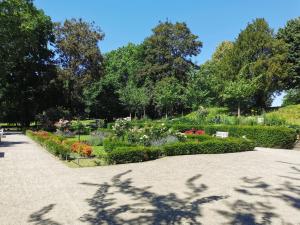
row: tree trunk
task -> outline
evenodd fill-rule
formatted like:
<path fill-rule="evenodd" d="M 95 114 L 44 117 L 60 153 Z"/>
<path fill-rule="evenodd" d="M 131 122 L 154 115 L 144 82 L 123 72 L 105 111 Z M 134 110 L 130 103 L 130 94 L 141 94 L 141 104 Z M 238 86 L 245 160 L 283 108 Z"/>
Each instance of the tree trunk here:
<path fill-rule="evenodd" d="M 145 106 L 143 109 L 143 117 L 145 120 L 146 115 Z"/>
<path fill-rule="evenodd" d="M 238 117 L 240 117 L 241 112 L 240 105 L 240 101 L 238 104 Z"/>
<path fill-rule="evenodd" d="M 165 116 L 166 120 L 168 117 L 168 113 L 166 108 L 166 112 Z"/>

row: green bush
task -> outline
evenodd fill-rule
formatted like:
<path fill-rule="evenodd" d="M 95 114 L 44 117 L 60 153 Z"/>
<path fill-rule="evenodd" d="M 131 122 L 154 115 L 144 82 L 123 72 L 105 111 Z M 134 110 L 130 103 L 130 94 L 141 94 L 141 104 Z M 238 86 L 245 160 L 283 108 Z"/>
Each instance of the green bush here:
<path fill-rule="evenodd" d="M 296 138 L 296 134 L 295 130 L 286 127 L 272 126 L 246 126 L 216 125 L 195 125 L 177 124 L 172 127 L 180 131 L 185 131 L 193 128 L 197 129 L 201 129 L 205 130 L 206 134 L 213 135 L 218 131 L 222 131 L 229 132 L 229 136 L 234 137 L 240 137 L 247 136 L 245 137 L 254 141 L 256 147 L 266 147 L 281 148 L 288 149 L 293 148 Z"/>
<path fill-rule="evenodd" d="M 190 141 L 200 141 L 200 142 L 213 139 L 215 137 L 213 137 L 209 135 L 202 135 L 188 134 L 189 135 L 185 135 L 187 136 L 187 140 Z"/>
<path fill-rule="evenodd" d="M 110 152 L 118 147 L 128 147 L 137 146 L 135 145 L 134 144 L 123 141 L 117 138 L 107 138 L 105 139 L 104 139 L 103 143 L 104 149 L 106 152 Z"/>
<path fill-rule="evenodd" d="M 135 146 L 137 147 L 119 147 L 111 151 L 107 154 L 107 157 L 108 163 L 112 164 L 129 163 L 147 161 L 156 159 L 160 157 L 162 152 L 161 148 L 153 147 Z"/>
<path fill-rule="evenodd" d="M 70 152 L 70 147 L 71 143 L 70 143 L 62 137 L 56 136 L 50 133 L 43 131 L 41 131 L 45 134 L 47 134 L 47 136 L 43 136 L 38 133 L 40 132 L 35 132 L 28 130 L 26 131 L 26 135 L 44 147 L 48 151 L 52 154 L 59 157 L 64 159 L 68 157 L 69 157 L 71 150 Z"/>
<path fill-rule="evenodd" d="M 247 151 L 250 151 L 254 149 L 254 143 L 251 141 L 244 139 L 231 138 L 221 139 L 214 138 L 214 139 L 203 141 L 205 142 L 189 142 L 177 143 L 169 145 L 164 146 L 164 154 L 168 156 L 180 155 L 201 154 L 206 154 L 227 153 Z"/>

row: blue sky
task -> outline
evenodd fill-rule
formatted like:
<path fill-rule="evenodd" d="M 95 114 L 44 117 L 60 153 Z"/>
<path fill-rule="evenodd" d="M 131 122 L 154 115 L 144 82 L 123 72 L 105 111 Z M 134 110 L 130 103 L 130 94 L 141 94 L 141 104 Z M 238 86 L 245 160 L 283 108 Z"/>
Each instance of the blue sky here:
<path fill-rule="evenodd" d="M 275 31 L 280 27 L 284 26 L 287 20 L 300 16 L 300 0 L 205 0 L 157 0 L 35 0 L 35 5 L 39 8 L 43 9 L 47 15 L 51 16 L 52 20 L 56 22 L 63 21 L 68 18 L 82 18 L 90 22 L 94 21 L 105 33 L 105 40 L 99 44 L 102 52 L 106 52 L 125 45 L 129 42 L 138 43 L 142 42 L 145 38 L 151 34 L 151 30 L 159 21 L 163 21 L 167 19 L 172 22 L 186 22 L 194 34 L 198 35 L 203 44 L 202 52 L 194 59 L 198 64 L 204 62 L 210 58 L 216 47 L 219 43 L 225 40 L 234 40 L 240 31 L 246 27 L 247 23 L 258 17 L 264 17 Z M 276 98 L 279 102 L 281 98 Z"/>

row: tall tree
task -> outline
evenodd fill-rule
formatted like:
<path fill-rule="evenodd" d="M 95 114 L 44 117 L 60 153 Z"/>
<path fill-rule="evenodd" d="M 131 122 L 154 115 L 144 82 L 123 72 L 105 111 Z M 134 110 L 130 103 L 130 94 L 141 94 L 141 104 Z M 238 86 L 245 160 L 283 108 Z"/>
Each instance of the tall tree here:
<path fill-rule="evenodd" d="M 271 104 L 274 93 L 284 89 L 284 81 L 288 78 L 289 65 L 287 58 L 287 45 L 281 40 L 276 39 L 273 31 L 264 19 L 257 19 L 250 23 L 249 23 L 245 29 L 240 32 L 231 49 L 218 62 L 218 72 L 220 80 L 236 83 L 237 87 L 240 87 L 239 80 L 241 79 L 253 85 L 252 87 L 254 90 L 249 98 L 252 102 L 249 106 L 249 108 L 254 107 L 261 109 L 265 109 Z"/>
<path fill-rule="evenodd" d="M 285 27 L 280 29 L 279 30 L 277 36 L 280 39 L 287 43 L 288 47 L 288 62 L 291 63 L 291 69 L 289 72 L 289 76 L 287 82 L 287 88 L 293 87 L 297 87 L 300 88 L 300 17 L 296 18 L 288 21 Z"/>
<path fill-rule="evenodd" d="M 191 58 L 199 54 L 202 44 L 198 39 L 198 37 L 192 33 L 185 23 L 180 23 L 178 22 L 174 24 L 168 21 L 166 22 L 161 22 L 153 29 L 153 33 L 150 37 L 146 38 L 143 44 L 144 50 L 144 65 L 141 74 L 145 77 L 150 77 L 154 81 L 158 81 L 165 77 L 175 76 L 178 80 L 182 81 L 186 80 L 187 73 L 192 66 L 196 66 L 192 62 Z"/>
<path fill-rule="evenodd" d="M 284 97 L 283 102 L 283 106 L 292 105 L 300 104 L 300 89 L 297 89 L 296 88 L 288 90 L 285 96 Z"/>
<path fill-rule="evenodd" d="M 126 115 L 125 105 L 120 101 L 119 95 L 120 89 L 126 86 L 127 82 L 130 80 L 137 84 L 138 78 L 138 72 L 141 65 L 141 46 L 129 43 L 129 44 L 116 50 L 109 52 L 104 55 L 104 76 L 99 80 L 93 83 L 91 87 L 85 90 L 85 101 L 87 106 L 87 110 L 91 116 L 96 117 L 104 117 L 108 119 L 112 119 L 114 117 L 118 117 Z"/>
<path fill-rule="evenodd" d="M 34 115 L 45 105 L 45 101 L 48 97 L 46 84 L 53 78 L 51 74 L 55 74 L 51 62 L 52 53 L 48 48 L 48 44 L 54 41 L 54 37 L 52 31 L 53 26 L 50 17 L 46 16 L 43 11 L 37 9 L 33 4 L 31 0 L 4 0 L 0 2 L 0 54 L 0 100 L 2 114 L 8 122 L 19 122 L 26 127 L 34 119 Z"/>
<path fill-rule="evenodd" d="M 183 97 L 183 87 L 178 80 L 174 77 L 166 77 L 156 83 L 154 90 L 154 102 L 156 107 L 162 112 L 164 111 L 167 119 L 168 115 L 168 114 L 172 114 L 174 111 L 175 107 L 180 105 L 181 103 L 182 105 Z"/>
<path fill-rule="evenodd" d="M 60 68 L 59 73 L 60 80 L 62 81 L 65 93 L 64 94 L 67 106 L 73 115 L 76 115 L 84 113 L 84 100 L 83 95 L 84 89 L 89 87 L 93 82 L 99 80 L 103 72 L 103 59 L 98 44 L 104 37 L 104 33 L 97 27 L 93 23 L 89 23 L 82 20 L 70 19 L 72 20 L 67 20 L 62 24 L 57 24 L 55 29 L 56 43 L 56 52 L 58 57 L 57 60 Z"/>
<path fill-rule="evenodd" d="M 130 113 L 130 118 L 132 112 L 136 116 L 137 113 L 143 112 L 144 117 L 145 115 L 145 109 L 148 104 L 149 104 L 150 98 L 149 94 L 146 88 L 144 87 L 138 87 L 131 81 L 129 81 L 124 88 L 121 88 L 118 92 L 120 97 L 120 101 L 123 103 Z"/>
<path fill-rule="evenodd" d="M 241 107 L 244 107 L 251 102 L 251 95 L 252 97 L 254 90 L 255 92 L 255 84 L 253 84 L 248 80 L 240 79 L 238 79 L 234 81 L 225 82 L 225 87 L 222 96 L 225 102 L 226 103 L 230 106 L 236 106 L 237 110 L 237 112 L 238 118 L 241 114 Z"/>

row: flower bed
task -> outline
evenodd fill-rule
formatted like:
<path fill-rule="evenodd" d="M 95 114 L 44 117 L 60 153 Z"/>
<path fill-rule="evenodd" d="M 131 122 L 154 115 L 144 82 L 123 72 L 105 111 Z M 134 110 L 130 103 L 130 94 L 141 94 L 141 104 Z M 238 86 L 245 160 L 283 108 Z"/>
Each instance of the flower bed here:
<path fill-rule="evenodd" d="M 79 154 L 80 156 L 89 157 L 92 153 L 92 147 L 86 144 L 72 140 L 69 140 L 59 136 L 54 135 L 48 132 L 42 131 L 36 131 L 36 132 L 28 130 L 27 132 L 26 130 L 26 135 L 28 136 L 44 147 L 47 150 L 51 153 L 63 159 L 66 159 L 70 157 L 71 152 Z"/>

